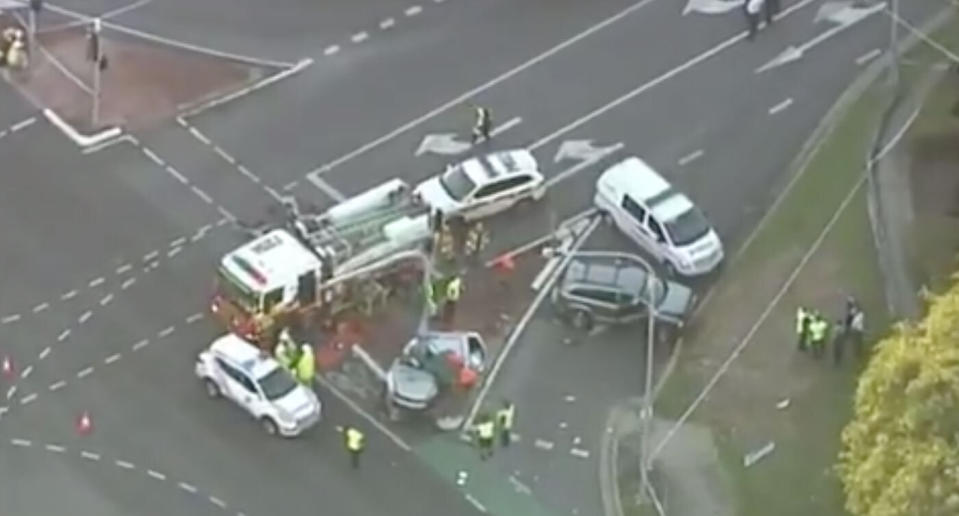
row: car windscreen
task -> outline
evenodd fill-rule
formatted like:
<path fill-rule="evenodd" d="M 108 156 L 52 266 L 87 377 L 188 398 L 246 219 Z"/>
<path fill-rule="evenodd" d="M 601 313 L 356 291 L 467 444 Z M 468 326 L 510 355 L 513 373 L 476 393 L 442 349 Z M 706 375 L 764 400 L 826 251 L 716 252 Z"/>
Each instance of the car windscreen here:
<path fill-rule="evenodd" d="M 711 228 L 707 220 L 699 209 L 693 207 L 672 220 L 665 222 L 665 226 L 675 246 L 685 246 L 703 237 L 709 232 Z"/>
<path fill-rule="evenodd" d="M 475 189 L 475 184 L 460 166 L 449 168 L 440 178 L 440 182 L 450 197 L 460 202 Z"/>
<path fill-rule="evenodd" d="M 281 367 L 277 367 L 258 381 L 263 392 L 267 399 L 272 401 L 283 397 L 293 390 L 297 385 L 296 381 L 288 371 Z"/>
<path fill-rule="evenodd" d="M 226 270 L 221 266 L 217 271 L 217 276 L 216 280 L 218 293 L 247 312 L 255 312 L 258 306 L 256 294 L 245 287 L 238 281 Z"/>

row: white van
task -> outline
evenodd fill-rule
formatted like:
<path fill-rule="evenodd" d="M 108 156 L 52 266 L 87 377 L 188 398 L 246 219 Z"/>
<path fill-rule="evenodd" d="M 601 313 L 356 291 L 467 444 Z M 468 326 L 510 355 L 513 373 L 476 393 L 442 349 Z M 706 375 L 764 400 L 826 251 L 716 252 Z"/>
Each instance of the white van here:
<path fill-rule="evenodd" d="M 669 273 L 690 276 L 705 274 L 715 269 L 724 257 L 723 247 L 717 234 L 700 210 L 683 194 L 673 189 L 669 183 L 639 158 L 629 157 L 606 170 L 598 179 L 594 203 L 601 213 L 610 218 L 620 230 L 664 265 Z"/>

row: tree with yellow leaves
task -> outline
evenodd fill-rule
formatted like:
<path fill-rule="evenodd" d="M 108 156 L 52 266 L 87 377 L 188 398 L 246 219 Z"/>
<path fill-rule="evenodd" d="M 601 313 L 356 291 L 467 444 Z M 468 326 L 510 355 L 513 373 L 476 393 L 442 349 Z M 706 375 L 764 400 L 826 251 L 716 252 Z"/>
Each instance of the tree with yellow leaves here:
<path fill-rule="evenodd" d="M 860 378 L 855 397 L 853 418 L 843 431 L 838 470 L 846 495 L 846 508 L 855 516 L 959 516 L 959 283 L 955 283 L 946 293 L 931 297 L 927 315 L 919 324 L 898 324 L 892 334 L 877 344 L 875 353 Z"/>

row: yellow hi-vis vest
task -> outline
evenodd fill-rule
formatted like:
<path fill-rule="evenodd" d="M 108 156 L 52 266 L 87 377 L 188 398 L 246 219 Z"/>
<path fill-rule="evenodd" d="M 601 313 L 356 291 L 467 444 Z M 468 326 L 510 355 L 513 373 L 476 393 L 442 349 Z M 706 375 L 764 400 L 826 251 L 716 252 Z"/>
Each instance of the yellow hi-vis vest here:
<path fill-rule="evenodd" d="M 364 435 L 357 429 L 351 427 L 346 430 L 346 445 L 349 451 L 360 451 L 363 449 L 364 441 Z"/>
<path fill-rule="evenodd" d="M 497 416 L 501 427 L 508 430 L 512 428 L 513 424 L 513 420 L 515 415 L 515 406 L 511 404 L 507 407 L 503 408 L 498 411 Z"/>
<path fill-rule="evenodd" d="M 446 287 L 446 296 L 447 300 L 452 301 L 458 301 L 460 297 L 462 289 L 462 281 L 459 277 L 455 277 L 450 280 Z"/>
<path fill-rule="evenodd" d="M 477 425 L 477 432 L 480 439 L 490 439 L 494 438 L 495 433 L 495 429 L 493 421 L 486 421 Z"/>
<path fill-rule="evenodd" d="M 813 341 L 820 341 L 825 340 L 828 329 L 828 322 L 823 319 L 817 319 L 819 320 L 814 320 L 810 326 L 811 337 Z"/>

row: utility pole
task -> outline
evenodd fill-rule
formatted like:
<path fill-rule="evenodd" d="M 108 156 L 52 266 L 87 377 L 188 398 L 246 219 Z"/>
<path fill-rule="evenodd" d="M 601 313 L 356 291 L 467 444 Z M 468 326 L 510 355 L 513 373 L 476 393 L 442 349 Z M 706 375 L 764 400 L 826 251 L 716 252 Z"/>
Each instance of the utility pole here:
<path fill-rule="evenodd" d="M 653 366 L 656 324 L 657 315 L 655 305 L 651 301 L 647 303 L 648 318 L 647 329 L 645 386 L 640 416 L 641 421 L 640 464 L 640 485 L 639 500 L 647 500 L 647 490 L 651 489 L 648 476 L 649 466 L 648 456 L 650 433 L 653 416 L 652 393 Z M 647 285 L 652 286 L 659 280 L 650 266 L 647 270 L 648 276 Z M 647 287 L 651 293 L 653 288 Z"/>
<path fill-rule="evenodd" d="M 93 22 L 92 32 L 90 36 L 92 55 L 94 70 L 93 104 L 92 113 L 92 124 L 95 128 L 99 122 L 100 87 L 102 55 L 102 43 L 100 38 L 101 26 L 101 20 L 97 17 Z"/>
<path fill-rule="evenodd" d="M 36 34 L 36 30 L 37 16 L 43 8 L 43 0 L 30 0 L 28 11 L 28 21 L 29 25 L 28 30 L 28 40 L 27 45 L 28 55 L 32 55 L 34 48 L 34 41 Z"/>
<path fill-rule="evenodd" d="M 889 48 L 890 77 L 889 75 L 890 85 L 894 88 L 898 87 L 899 81 L 898 37 L 899 13 L 899 0 L 891 0 L 891 22 Z"/>

